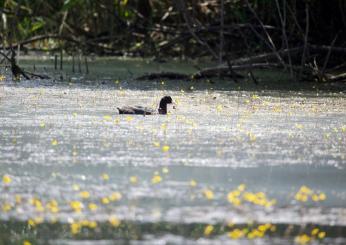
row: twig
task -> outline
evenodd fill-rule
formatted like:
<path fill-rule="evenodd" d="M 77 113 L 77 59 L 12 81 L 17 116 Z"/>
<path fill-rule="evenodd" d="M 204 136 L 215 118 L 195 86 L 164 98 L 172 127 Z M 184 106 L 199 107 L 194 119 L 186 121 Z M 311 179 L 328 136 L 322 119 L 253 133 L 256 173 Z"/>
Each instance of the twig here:
<path fill-rule="evenodd" d="M 282 30 L 283 41 L 285 44 L 285 48 L 288 49 L 289 49 L 289 44 L 287 35 L 286 30 L 286 20 L 287 22 L 286 15 L 286 0 L 283 0 L 283 15 L 281 14 L 280 5 L 278 0 L 275 0 L 279 16 L 281 24 Z M 295 78 L 294 77 L 292 67 L 292 61 L 290 53 L 288 53 L 289 68 L 290 72 L 291 79 Z"/>
<path fill-rule="evenodd" d="M 336 35 L 331 44 L 325 59 L 324 64 L 321 71 L 321 75 L 322 77 L 324 76 L 327 65 L 332 51 L 332 47 L 333 47 L 336 41 L 339 34 L 339 33 L 337 34 Z"/>
<path fill-rule="evenodd" d="M 219 61 L 219 65 L 221 65 L 223 60 L 223 56 L 224 42 L 224 0 L 221 0 L 220 13 L 220 38 Z"/>
<path fill-rule="evenodd" d="M 306 53 L 308 49 L 308 44 L 309 28 L 310 28 L 309 23 L 309 11 L 308 4 L 306 1 L 305 5 L 306 23 L 305 28 L 304 41 L 303 52 L 301 60 L 301 71 L 300 71 L 298 76 L 298 80 L 300 80 L 302 76 L 303 68 L 305 66 L 306 54 Z"/>
<path fill-rule="evenodd" d="M 244 58 L 242 58 L 235 60 L 232 61 L 232 64 L 246 64 L 260 62 L 276 59 L 277 59 L 277 54 L 279 54 L 281 56 L 285 56 L 289 53 L 292 55 L 296 53 L 300 53 L 302 51 L 303 47 L 296 47 L 294 48 L 293 48 L 281 50 L 274 52 L 265 53 L 257 55 Z"/>
<path fill-rule="evenodd" d="M 87 57 L 85 55 L 84 60 L 85 62 L 86 74 L 89 74 L 89 69 Z"/>

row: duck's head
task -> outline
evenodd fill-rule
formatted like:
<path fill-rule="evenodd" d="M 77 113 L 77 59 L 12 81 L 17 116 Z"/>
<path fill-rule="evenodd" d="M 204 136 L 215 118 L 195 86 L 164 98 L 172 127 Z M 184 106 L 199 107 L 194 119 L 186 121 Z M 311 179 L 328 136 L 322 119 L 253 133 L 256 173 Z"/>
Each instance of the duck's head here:
<path fill-rule="evenodd" d="M 171 97 L 169 96 L 164 96 L 161 100 L 159 106 L 159 113 L 162 114 L 167 114 L 167 104 L 169 104 L 173 103 L 173 101 Z"/>
<path fill-rule="evenodd" d="M 165 96 L 161 99 L 160 104 L 160 105 L 163 104 L 169 104 L 173 103 L 173 101 L 171 97 L 169 96 Z"/>

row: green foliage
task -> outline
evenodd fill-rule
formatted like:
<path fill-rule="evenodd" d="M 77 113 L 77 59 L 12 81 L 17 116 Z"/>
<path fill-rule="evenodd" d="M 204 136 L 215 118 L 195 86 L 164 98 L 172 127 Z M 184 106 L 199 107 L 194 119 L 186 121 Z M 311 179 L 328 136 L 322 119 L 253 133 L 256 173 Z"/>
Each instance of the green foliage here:
<path fill-rule="evenodd" d="M 144 53 L 156 53 L 162 50 L 154 50 L 162 47 L 175 55 L 179 54 L 203 56 L 205 52 L 198 41 L 189 35 L 181 39 L 177 37 L 183 33 L 189 33 L 186 20 L 177 6 L 176 1 L 160 0 L 57 0 L 53 1 L 35 0 L 0 0 L 0 7 L 5 10 L 5 21 L 0 23 L 0 36 L 4 37 L 6 44 L 10 38 L 12 42 L 20 41 L 37 35 L 50 34 L 60 34 L 80 40 L 90 41 L 108 49 L 122 51 L 140 50 Z M 346 29 L 346 0 L 331 0 L 327 2 L 322 0 L 309 0 L 310 25 L 309 38 L 312 43 L 322 43 L 328 45 L 335 37 L 338 32 Z M 232 29 L 232 25 L 242 26 L 242 33 L 253 48 L 257 51 L 264 47 L 263 42 L 259 43 L 249 25 L 258 26 L 259 22 L 247 6 L 246 1 L 237 0 L 225 1 L 224 17 L 225 29 L 225 48 L 231 45 L 233 50 L 244 50 L 244 39 L 229 40 L 227 39 L 239 35 L 239 29 Z M 184 5 L 189 16 L 189 20 L 197 32 L 197 36 L 208 42 L 212 49 L 217 50 L 220 36 L 217 29 L 220 24 L 220 2 L 212 0 L 185 0 Z M 285 1 L 279 0 L 281 15 L 285 11 L 287 36 L 294 41 L 294 45 L 298 45 L 303 33 L 299 31 L 304 29 L 306 21 L 305 6 L 305 1 Z M 276 43 L 280 43 L 281 33 L 281 22 L 276 1 L 270 0 L 249 0 L 251 7 L 265 25 L 272 26 L 270 34 Z M 342 46 L 346 36 L 342 31 L 337 40 L 336 46 Z M 209 30 L 209 27 L 213 30 L 200 33 L 202 29 Z M 174 43 L 173 39 L 185 41 Z"/>
<path fill-rule="evenodd" d="M 17 25 L 19 32 L 18 34 L 23 38 L 27 38 L 29 37 L 36 32 L 37 32 L 44 27 L 46 23 L 44 19 L 41 17 L 35 17 L 32 19 L 28 17 L 25 17 L 22 21 L 17 24 Z"/>

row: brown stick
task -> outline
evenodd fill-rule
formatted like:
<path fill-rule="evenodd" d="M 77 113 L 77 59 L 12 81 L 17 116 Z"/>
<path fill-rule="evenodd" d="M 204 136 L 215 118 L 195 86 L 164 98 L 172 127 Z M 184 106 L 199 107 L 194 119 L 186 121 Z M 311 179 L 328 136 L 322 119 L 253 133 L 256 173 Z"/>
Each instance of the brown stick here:
<path fill-rule="evenodd" d="M 221 65 L 223 61 L 224 42 L 224 0 L 221 0 L 220 13 L 220 36 L 219 59 L 219 65 Z"/>
<path fill-rule="evenodd" d="M 303 52 L 301 60 L 301 71 L 300 71 L 298 76 L 298 80 L 300 80 L 302 76 L 303 68 L 305 64 L 306 57 L 306 53 L 308 49 L 308 44 L 309 28 L 310 28 L 309 23 L 309 12 L 308 3 L 305 3 L 305 9 L 306 19 L 306 23 L 304 37 L 304 41 Z"/>
<path fill-rule="evenodd" d="M 232 61 L 232 64 L 245 64 L 262 62 L 270 60 L 277 59 L 277 54 L 279 54 L 281 56 L 285 56 L 289 54 L 292 55 L 296 53 L 298 53 L 302 51 L 303 47 L 297 47 L 293 48 L 281 50 L 274 52 L 266 53 L 262 54 L 239 59 L 235 60 Z"/>
<path fill-rule="evenodd" d="M 325 75 L 325 71 L 330 57 L 332 51 L 332 47 L 333 47 L 337 39 L 338 35 L 338 33 L 333 40 L 331 44 L 325 59 L 325 61 L 321 71 L 321 76 L 323 77 Z"/>

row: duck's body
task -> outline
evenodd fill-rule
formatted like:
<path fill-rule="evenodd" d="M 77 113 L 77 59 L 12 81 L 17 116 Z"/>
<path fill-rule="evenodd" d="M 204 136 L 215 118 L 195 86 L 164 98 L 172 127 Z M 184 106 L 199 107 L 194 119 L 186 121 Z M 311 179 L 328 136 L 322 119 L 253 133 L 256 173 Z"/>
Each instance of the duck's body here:
<path fill-rule="evenodd" d="M 139 106 L 123 106 L 125 107 L 117 108 L 119 110 L 119 114 L 137 114 L 150 115 L 155 114 L 155 111 L 152 109 L 147 107 Z"/>
<path fill-rule="evenodd" d="M 172 103 L 172 99 L 170 96 L 166 96 L 161 99 L 158 110 L 156 111 L 151 109 L 151 108 L 140 106 L 126 106 L 119 108 L 117 108 L 119 112 L 119 114 L 137 114 L 144 115 L 163 114 L 167 114 L 167 104 L 171 104 Z"/>

